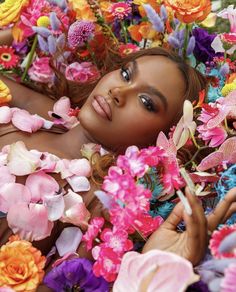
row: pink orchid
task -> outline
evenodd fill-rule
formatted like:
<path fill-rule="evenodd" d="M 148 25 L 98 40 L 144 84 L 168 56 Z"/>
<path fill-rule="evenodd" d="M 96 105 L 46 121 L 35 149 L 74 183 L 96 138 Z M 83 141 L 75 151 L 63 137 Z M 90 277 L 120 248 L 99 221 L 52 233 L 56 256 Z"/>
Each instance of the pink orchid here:
<path fill-rule="evenodd" d="M 63 256 L 69 253 L 75 253 L 82 239 L 83 234 L 82 234 L 81 230 L 77 227 L 68 227 L 64 229 L 63 230 L 58 238 L 55 243 L 59 254 L 61 256 Z"/>
<path fill-rule="evenodd" d="M 130 291 L 162 291 L 169 292 L 176 291 L 183 292 L 189 284 L 198 281 L 199 277 L 194 273 L 192 265 L 189 261 L 175 254 L 159 250 L 153 250 L 144 254 L 140 254 L 136 252 L 129 252 L 125 254 L 122 260 L 120 271 L 113 287 L 113 292 L 120 292 L 125 291 L 128 286 Z M 155 273 L 148 284 L 148 287 L 144 286 L 145 280 L 151 273 Z"/>
<path fill-rule="evenodd" d="M 236 8 L 234 8 L 234 5 L 229 5 L 228 7 L 217 13 L 217 16 L 220 17 L 224 19 L 228 19 L 230 23 L 230 32 L 235 33 L 236 33 Z"/>
<path fill-rule="evenodd" d="M 87 243 L 86 244 L 87 250 L 90 250 L 92 247 L 93 242 L 101 231 L 101 229 L 103 226 L 105 222 L 104 218 L 102 217 L 96 217 L 91 220 L 87 230 L 85 234 L 83 236 L 83 241 Z"/>
<path fill-rule="evenodd" d="M 64 201 L 65 205 L 64 212 L 60 220 L 63 222 L 71 223 L 77 226 L 79 226 L 84 227 L 88 225 L 88 221 L 90 217 L 90 214 L 85 205 L 81 196 L 76 193 L 72 192 L 74 191 L 69 190 L 67 194 L 64 197 Z"/>
<path fill-rule="evenodd" d="M 12 118 L 13 113 L 12 113 L 11 109 L 7 106 L 1 106 L 0 109 L 0 124 L 6 124 L 10 122 Z"/>
<path fill-rule="evenodd" d="M 31 241 L 40 240 L 50 235 L 53 227 L 53 222 L 48 220 L 48 213 L 46 208 L 44 205 L 31 203 L 30 204 L 21 202 L 16 204 L 10 208 L 7 215 L 7 219 L 9 227 L 23 239 Z"/>
<path fill-rule="evenodd" d="M 201 161 L 197 168 L 198 171 L 204 171 L 210 168 L 216 167 L 224 162 L 229 163 L 236 163 L 236 137 L 232 137 L 228 139 L 219 147 L 219 149 L 218 150 L 210 154 Z"/>
<path fill-rule="evenodd" d="M 40 162 L 40 158 L 36 155 L 34 154 L 30 151 L 28 151 L 24 143 L 20 141 L 10 145 L 10 150 L 7 157 L 8 162 L 7 165 L 9 169 L 12 174 L 20 176 L 27 175 L 35 171 L 37 167 L 38 167 Z"/>
<path fill-rule="evenodd" d="M 96 66 L 94 65 L 90 62 L 83 62 L 81 63 L 75 62 L 67 66 L 65 73 L 66 78 L 69 80 L 76 82 L 83 83 L 98 79 L 100 75 L 100 74 Z"/>
<path fill-rule="evenodd" d="M 120 155 L 117 160 L 117 166 L 121 168 L 134 177 L 136 176 L 138 177 L 142 177 L 146 172 L 148 168 L 148 167 L 147 163 L 146 165 L 142 157 L 138 148 L 139 147 L 133 146 L 131 146 L 126 149 L 125 155 Z"/>
<path fill-rule="evenodd" d="M 172 157 L 176 159 L 177 150 L 175 145 L 173 139 L 171 138 L 168 140 L 165 134 L 161 131 L 158 135 L 156 142 L 156 146 L 161 147 Z"/>
<path fill-rule="evenodd" d="M 55 74 L 53 70 L 50 66 L 49 64 L 50 58 L 48 57 L 40 57 L 42 58 L 37 58 L 33 63 L 31 67 L 28 71 L 28 73 L 31 79 L 37 82 L 43 83 L 47 83 L 49 85 L 47 86 L 52 86 L 54 82 Z"/>
<path fill-rule="evenodd" d="M 67 128 L 70 129 L 74 127 L 79 124 L 78 119 L 74 116 L 70 116 L 69 114 L 71 107 L 70 99 L 69 98 L 64 96 L 65 97 L 62 97 L 55 103 L 53 107 L 53 111 L 50 111 L 48 112 L 50 116 L 54 118 L 54 123 L 63 125 Z M 53 114 L 55 114 L 60 117 L 55 119 L 53 116 Z"/>
<path fill-rule="evenodd" d="M 30 133 L 35 132 L 39 129 L 44 125 L 44 120 L 40 117 L 37 115 L 32 115 L 27 112 L 28 111 L 22 110 L 17 110 L 13 112 L 12 120 L 12 124 L 17 128 L 23 131 L 28 132 Z"/>
<path fill-rule="evenodd" d="M 223 126 L 219 126 L 212 129 L 208 129 L 207 126 L 208 125 L 201 125 L 197 127 L 197 129 L 200 134 L 200 138 L 204 141 L 209 142 L 208 146 L 213 148 L 218 146 L 222 144 L 224 142 L 228 135 L 227 136 L 227 132 Z"/>
<path fill-rule="evenodd" d="M 191 136 L 192 135 L 194 135 L 196 127 L 196 123 L 193 120 L 193 108 L 192 104 L 189 100 L 185 100 L 183 108 L 183 116 L 178 123 L 175 129 L 173 134 L 173 138 L 174 144 L 175 144 L 177 149 L 179 149 L 183 146 L 184 146 L 187 141 Z"/>
<path fill-rule="evenodd" d="M 120 267 L 121 260 L 122 259 L 116 255 L 118 254 L 114 252 L 111 248 L 105 247 L 102 248 L 98 246 L 97 246 L 92 249 L 92 253 L 94 258 L 96 261 L 93 266 L 93 271 L 96 276 L 99 277 L 101 276 L 105 278 L 105 280 L 109 282 L 113 282 L 116 278 Z"/>

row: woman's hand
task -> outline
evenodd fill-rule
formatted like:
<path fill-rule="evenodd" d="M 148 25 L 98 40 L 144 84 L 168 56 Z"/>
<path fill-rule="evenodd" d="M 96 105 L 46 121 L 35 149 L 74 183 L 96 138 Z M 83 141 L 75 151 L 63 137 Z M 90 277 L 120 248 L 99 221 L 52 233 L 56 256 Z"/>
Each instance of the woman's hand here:
<path fill-rule="evenodd" d="M 192 209 L 192 214 L 191 216 L 186 213 L 181 202 L 177 204 L 165 222 L 161 225 L 157 231 L 152 234 L 143 248 L 143 252 L 146 252 L 152 249 L 159 249 L 175 253 L 191 261 L 194 266 L 203 258 L 208 243 L 207 236 L 208 231 L 213 232 L 216 227 L 221 223 L 225 222 L 236 210 L 236 188 L 233 188 L 228 192 L 223 201 L 218 204 L 213 212 L 206 219 L 203 209 L 199 200 L 194 194 L 193 196 L 187 188 L 186 191 L 186 196 Z M 187 229 L 183 232 L 179 232 L 176 230 L 177 226 L 183 219 Z"/>

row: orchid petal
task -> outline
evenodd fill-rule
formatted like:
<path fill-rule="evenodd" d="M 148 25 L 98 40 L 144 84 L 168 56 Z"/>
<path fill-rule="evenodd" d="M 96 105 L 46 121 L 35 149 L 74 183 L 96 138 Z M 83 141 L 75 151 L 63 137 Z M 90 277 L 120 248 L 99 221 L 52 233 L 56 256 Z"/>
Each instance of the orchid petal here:
<path fill-rule="evenodd" d="M 193 108 L 192 104 L 189 100 L 185 100 L 184 102 L 183 109 L 183 116 L 184 124 L 187 125 L 192 122 L 193 118 Z"/>
<path fill-rule="evenodd" d="M 45 206 L 46 206 L 48 213 L 48 218 L 50 221 L 54 221 L 60 219 L 63 214 L 65 206 L 63 195 L 63 193 L 59 193 L 61 194 L 53 195 L 44 195 L 44 199 L 43 201 Z"/>
<path fill-rule="evenodd" d="M 11 109 L 7 106 L 1 106 L 0 109 L 0 123 L 3 124 L 9 123 L 11 121 L 13 113 L 12 113 Z"/>
<path fill-rule="evenodd" d="M 208 169 L 216 166 L 222 163 L 223 159 L 223 153 L 218 151 L 212 153 L 203 159 L 199 165 L 197 166 L 197 170 L 200 171 L 204 171 Z"/>
<path fill-rule="evenodd" d="M 29 188 L 32 194 L 32 198 L 31 202 L 34 202 L 41 201 L 46 195 L 51 196 L 58 192 L 59 190 L 59 186 L 57 182 L 54 178 L 47 174 L 42 171 L 40 171 L 30 175 L 27 177 L 25 185 Z"/>
<path fill-rule="evenodd" d="M 12 183 L 7 183 L 3 185 L 0 189 L 0 211 L 4 212 L 4 213 L 8 212 L 8 211 L 10 207 L 14 207 L 17 203 L 29 203 L 31 199 L 31 194 L 28 188 L 22 184 L 11 182 Z"/>
<path fill-rule="evenodd" d="M 228 139 L 220 146 L 219 151 L 223 153 L 223 159 L 221 160 L 225 160 L 230 162 L 230 159 L 232 155 L 235 151 L 236 147 L 236 137 L 232 137 Z"/>
<path fill-rule="evenodd" d="M 18 203 L 10 208 L 7 215 L 7 219 L 9 227 L 14 231 L 12 232 L 19 234 L 20 238 L 30 241 L 39 240 L 43 239 L 50 235 L 53 227 L 53 223 L 48 220 L 48 215 L 46 207 L 40 204 L 34 204 L 30 203 L 29 205 L 26 203 Z"/>
<path fill-rule="evenodd" d="M 184 129 L 182 132 L 181 137 L 180 135 L 179 140 L 177 144 L 176 143 L 176 148 L 179 149 L 183 146 L 184 146 L 188 139 L 189 139 L 190 133 L 188 129 Z"/>
<path fill-rule="evenodd" d="M 223 48 L 223 44 L 220 38 L 221 37 L 217 35 L 214 39 L 212 43 L 211 42 L 211 47 L 214 49 L 215 53 L 224 53 L 225 51 L 224 46 Z"/>
<path fill-rule="evenodd" d="M 82 234 L 81 230 L 77 227 L 66 227 L 62 232 L 56 242 L 56 246 L 59 254 L 60 256 L 64 256 L 65 254 L 70 253 L 76 252 L 77 249 L 82 239 L 83 234 Z"/>
<path fill-rule="evenodd" d="M 89 181 L 86 177 L 82 176 L 74 176 L 76 175 L 69 177 L 66 179 L 72 188 L 74 192 L 78 192 L 89 191 L 90 189 L 90 185 Z"/>
<path fill-rule="evenodd" d="M 39 160 L 37 156 L 28 151 L 25 145 L 22 141 L 19 141 L 9 146 L 11 147 L 7 157 L 8 162 L 8 166 L 11 173 L 18 176 L 27 175 L 35 171 L 39 163 Z"/>

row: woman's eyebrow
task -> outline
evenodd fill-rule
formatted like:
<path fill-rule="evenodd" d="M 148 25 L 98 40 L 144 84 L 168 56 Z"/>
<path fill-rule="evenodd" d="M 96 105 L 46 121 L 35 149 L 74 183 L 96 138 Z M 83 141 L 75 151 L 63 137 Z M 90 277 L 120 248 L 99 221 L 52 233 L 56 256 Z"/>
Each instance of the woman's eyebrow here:
<path fill-rule="evenodd" d="M 152 86 L 148 85 L 147 84 L 146 89 L 148 92 L 149 93 L 156 96 L 161 100 L 163 104 L 165 109 L 169 108 L 168 107 L 168 104 L 166 96 L 161 93 L 158 89 Z M 132 69 L 132 73 L 134 79 L 138 74 L 139 71 L 137 62 L 138 61 L 135 60 L 131 61 Z"/>

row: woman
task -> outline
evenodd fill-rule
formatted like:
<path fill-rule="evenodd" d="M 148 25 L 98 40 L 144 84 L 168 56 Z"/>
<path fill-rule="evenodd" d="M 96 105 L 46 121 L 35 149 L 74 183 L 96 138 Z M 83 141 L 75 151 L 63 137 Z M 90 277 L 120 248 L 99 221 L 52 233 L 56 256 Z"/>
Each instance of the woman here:
<path fill-rule="evenodd" d="M 7 133 L 1 125 L 0 134 L 0 147 L 13 143 L 19 140 L 24 141 L 28 149 L 36 149 L 40 151 L 46 151 L 67 159 L 73 159 L 81 157 L 80 150 L 83 144 L 90 142 L 100 144 L 106 149 L 116 154 L 122 153 L 128 146 L 133 145 L 140 147 L 145 147 L 154 143 L 159 132 L 166 131 L 179 120 L 182 114 L 183 103 L 185 99 L 192 100 L 198 96 L 198 92 L 206 87 L 205 79 L 193 69 L 182 61 L 179 57 L 160 48 L 144 50 L 129 56 L 123 62 L 122 67 L 104 75 L 95 86 L 88 97 L 79 114 L 80 124 L 67 132 L 59 135 L 53 131 L 47 132 L 41 131 L 31 135 L 16 131 L 11 131 Z M 202 208 L 196 197 L 185 191 L 193 211 L 191 216 L 186 214 L 181 203 L 178 204 L 165 222 L 148 240 L 144 247 L 143 253 L 153 249 L 159 249 L 174 252 L 190 260 L 193 264 L 197 264 L 203 257 L 207 242 L 207 230 L 213 231 L 219 223 L 224 221 L 234 210 L 236 189 L 232 189 L 216 209 L 214 213 L 208 217 L 208 225 Z M 11 90 L 13 97 L 12 106 L 17 106 L 47 118 L 47 110 L 52 109 L 53 101 L 45 96 L 6 79 L 2 78 Z M 100 204 L 94 199 L 93 195 L 96 185 L 94 185 L 91 191 L 83 195 L 84 200 L 93 217 L 97 216 L 103 212 Z M 55 240 L 52 235 L 51 237 L 37 244 L 42 251 L 46 253 Z M 5 243 L 10 233 L 6 229 L 6 222 L 1 221 L 1 244 Z M 176 227 L 183 218 L 186 224 L 186 231 L 182 233 L 176 232 Z M 80 255 L 84 255 L 84 248 L 82 243 L 78 251 Z M 75 102 L 79 101 L 74 97 Z M 4 130 L 4 136 L 1 134 Z"/>

